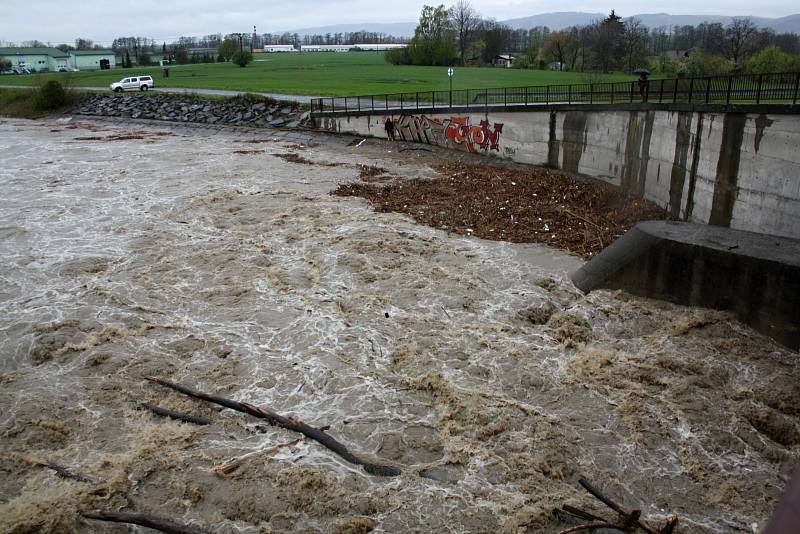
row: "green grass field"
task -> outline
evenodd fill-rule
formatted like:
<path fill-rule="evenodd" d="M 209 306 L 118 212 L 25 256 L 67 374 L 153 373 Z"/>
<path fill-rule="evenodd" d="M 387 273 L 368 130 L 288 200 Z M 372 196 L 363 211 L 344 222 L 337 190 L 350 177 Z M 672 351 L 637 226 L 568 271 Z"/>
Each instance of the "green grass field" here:
<path fill-rule="evenodd" d="M 48 79 L 67 80 L 71 86 L 105 86 L 124 77 L 139 74 L 149 74 L 153 76 L 158 87 L 177 87 L 193 89 L 213 89 L 305 95 L 342 96 L 438 90 L 446 90 L 448 86 L 447 69 L 443 67 L 398 66 L 385 63 L 382 53 L 352 52 L 348 53 L 289 53 L 257 54 L 254 62 L 244 68 L 228 63 L 172 66 L 169 79 L 162 78 L 161 67 L 152 67 L 76 73 L 54 73 L 19 76 L 7 75 L 0 76 L 0 84 L 37 85 Z M 584 83 L 583 74 L 551 71 L 496 68 L 456 68 L 453 84 L 454 89 L 482 88 L 577 83 Z M 604 81 L 634 80 L 636 76 L 616 74 L 605 77 Z"/>

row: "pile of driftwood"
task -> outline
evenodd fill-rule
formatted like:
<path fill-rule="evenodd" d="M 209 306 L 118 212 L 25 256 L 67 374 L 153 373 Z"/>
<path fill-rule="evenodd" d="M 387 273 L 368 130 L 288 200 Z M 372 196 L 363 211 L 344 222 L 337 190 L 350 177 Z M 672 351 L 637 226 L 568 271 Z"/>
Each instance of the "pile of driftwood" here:
<path fill-rule="evenodd" d="M 145 377 L 148 381 L 171 389 L 193 398 L 209 402 L 262 419 L 273 426 L 297 432 L 329 449 L 351 464 L 360 466 L 368 473 L 378 476 L 398 476 L 403 471 L 395 466 L 375 463 L 367 460 L 350 451 L 346 446 L 327 433 L 328 427 L 315 428 L 294 417 L 282 415 L 269 408 L 255 406 L 251 404 L 209 394 L 156 377 Z M 627 510 L 604 495 L 583 478 L 579 483 L 591 494 L 617 513 L 617 520 L 608 520 L 575 507 L 566 505 L 554 510 L 555 515 L 562 521 L 582 524 L 563 530 L 558 534 L 565 534 L 581 531 L 592 531 L 613 530 L 625 532 L 643 532 L 647 534 L 671 534 L 678 521 L 678 516 L 670 516 L 662 527 L 655 527 L 641 518 L 641 510 Z M 147 514 L 125 512 L 89 511 L 80 513 L 86 519 L 139 525 L 171 534 L 208 534 L 204 530 Z M 59 476 L 99 486 L 102 481 L 72 471 L 66 467 L 24 454 L 17 454 L 20 461 L 54 470 Z M 214 472 L 221 476 L 229 475 L 253 457 L 271 454 L 282 448 L 296 445 L 302 438 L 266 450 L 249 454 L 239 459 L 216 468 Z M 199 425 L 211 424 L 209 420 L 173 411 L 144 402 L 140 407 L 161 416 Z"/>

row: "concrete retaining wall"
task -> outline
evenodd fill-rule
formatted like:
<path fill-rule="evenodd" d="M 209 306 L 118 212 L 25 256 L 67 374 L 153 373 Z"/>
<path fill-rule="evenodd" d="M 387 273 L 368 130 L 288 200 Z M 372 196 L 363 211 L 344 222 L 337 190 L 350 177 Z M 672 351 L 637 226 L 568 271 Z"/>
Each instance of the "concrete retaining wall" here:
<path fill-rule="evenodd" d="M 666 300 L 680 304 L 730 310 L 742 321 L 794 350 L 800 347 L 800 240 L 791 239 L 712 226 L 668 221 L 648 221 L 639 224 L 570 276 L 577 287 L 586 293 L 597 288 L 622 289 L 635 295 Z"/>
<path fill-rule="evenodd" d="M 708 109 L 697 111 L 643 105 L 622 109 L 599 109 L 595 106 L 544 109 L 539 111 L 488 112 L 468 111 L 458 115 L 431 110 L 414 115 L 394 116 L 399 137 L 405 140 L 429 143 L 596 177 L 653 201 L 681 220 L 717 225 L 755 232 L 800 238 L 800 112 L 796 106 L 778 113 L 763 106 L 729 111 Z M 383 137 L 386 114 L 316 117 L 317 126 L 326 130 L 359 135 Z"/>

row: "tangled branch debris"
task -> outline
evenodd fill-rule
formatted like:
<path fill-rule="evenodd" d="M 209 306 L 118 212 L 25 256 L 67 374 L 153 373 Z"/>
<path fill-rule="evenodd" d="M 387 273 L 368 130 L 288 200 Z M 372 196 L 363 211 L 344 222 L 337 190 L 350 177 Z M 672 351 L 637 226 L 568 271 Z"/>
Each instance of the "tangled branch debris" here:
<path fill-rule="evenodd" d="M 202 530 L 165 519 L 141 513 L 93 511 L 95 512 L 80 512 L 84 518 L 110 522 L 133 524 L 146 527 L 170 534 L 209 534 L 208 531 Z"/>
<path fill-rule="evenodd" d="M 298 155 L 297 153 L 291 152 L 287 153 L 272 154 L 274 156 L 280 158 L 290 163 L 327 167 L 338 167 L 345 166 L 348 164 L 340 163 L 330 163 L 313 161 Z"/>
<path fill-rule="evenodd" d="M 268 408 L 260 408 L 248 403 L 240 402 L 202 392 L 174 383 L 154 377 L 144 377 L 149 381 L 169 388 L 194 398 L 214 403 L 267 421 L 270 425 L 298 432 L 315 441 L 337 454 L 349 463 L 362 466 L 366 472 L 379 476 L 397 476 L 401 474 L 401 470 L 392 466 L 377 464 L 365 460 L 350 452 L 346 446 L 327 434 L 324 428 L 315 428 L 295 418 L 281 415 Z"/>
<path fill-rule="evenodd" d="M 618 514 L 617 521 L 607 520 L 583 510 L 565 504 L 561 509 L 555 509 L 554 513 L 560 517 L 568 516 L 591 522 L 563 530 L 558 534 L 565 534 L 602 528 L 616 530 L 623 532 L 637 532 L 641 531 L 647 534 L 671 534 L 678 523 L 678 515 L 672 515 L 667 518 L 663 526 L 659 527 L 653 526 L 641 518 L 641 510 L 627 510 L 603 494 L 585 479 L 579 479 L 580 485 L 592 495 Z"/>
<path fill-rule="evenodd" d="M 458 234 L 518 243 L 542 243 L 570 251 L 586 259 L 593 257 L 640 221 L 670 218 L 669 214 L 652 203 L 636 197 L 608 184 L 575 179 L 543 169 L 502 168 L 485 165 L 478 166 L 457 162 L 450 162 L 435 167 L 439 174 L 435 179 L 415 179 L 383 184 L 348 183 L 341 185 L 331 193 L 338 196 L 358 196 L 369 200 L 378 212 L 396 212 L 408 214 L 418 222 Z"/>

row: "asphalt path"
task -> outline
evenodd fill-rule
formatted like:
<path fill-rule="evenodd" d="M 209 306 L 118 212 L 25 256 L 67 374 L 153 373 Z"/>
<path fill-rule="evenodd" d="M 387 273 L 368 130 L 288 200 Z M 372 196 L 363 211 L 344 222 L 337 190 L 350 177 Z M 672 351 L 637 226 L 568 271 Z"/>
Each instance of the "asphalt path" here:
<path fill-rule="evenodd" d="M 156 87 L 149 90 L 160 93 L 177 94 L 193 94 L 215 96 L 226 96 L 231 97 L 243 94 L 253 94 L 271 98 L 282 101 L 290 101 L 307 104 L 313 99 L 322 98 L 318 96 L 292 95 L 275 93 L 247 92 L 223 90 L 207 89 L 169 88 L 162 88 Z M 82 87 L 72 87 L 72 89 L 83 91 L 111 92 L 108 87 Z M 0 84 L 0 88 L 32 88 L 35 86 L 19 85 L 4 85 Z"/>

